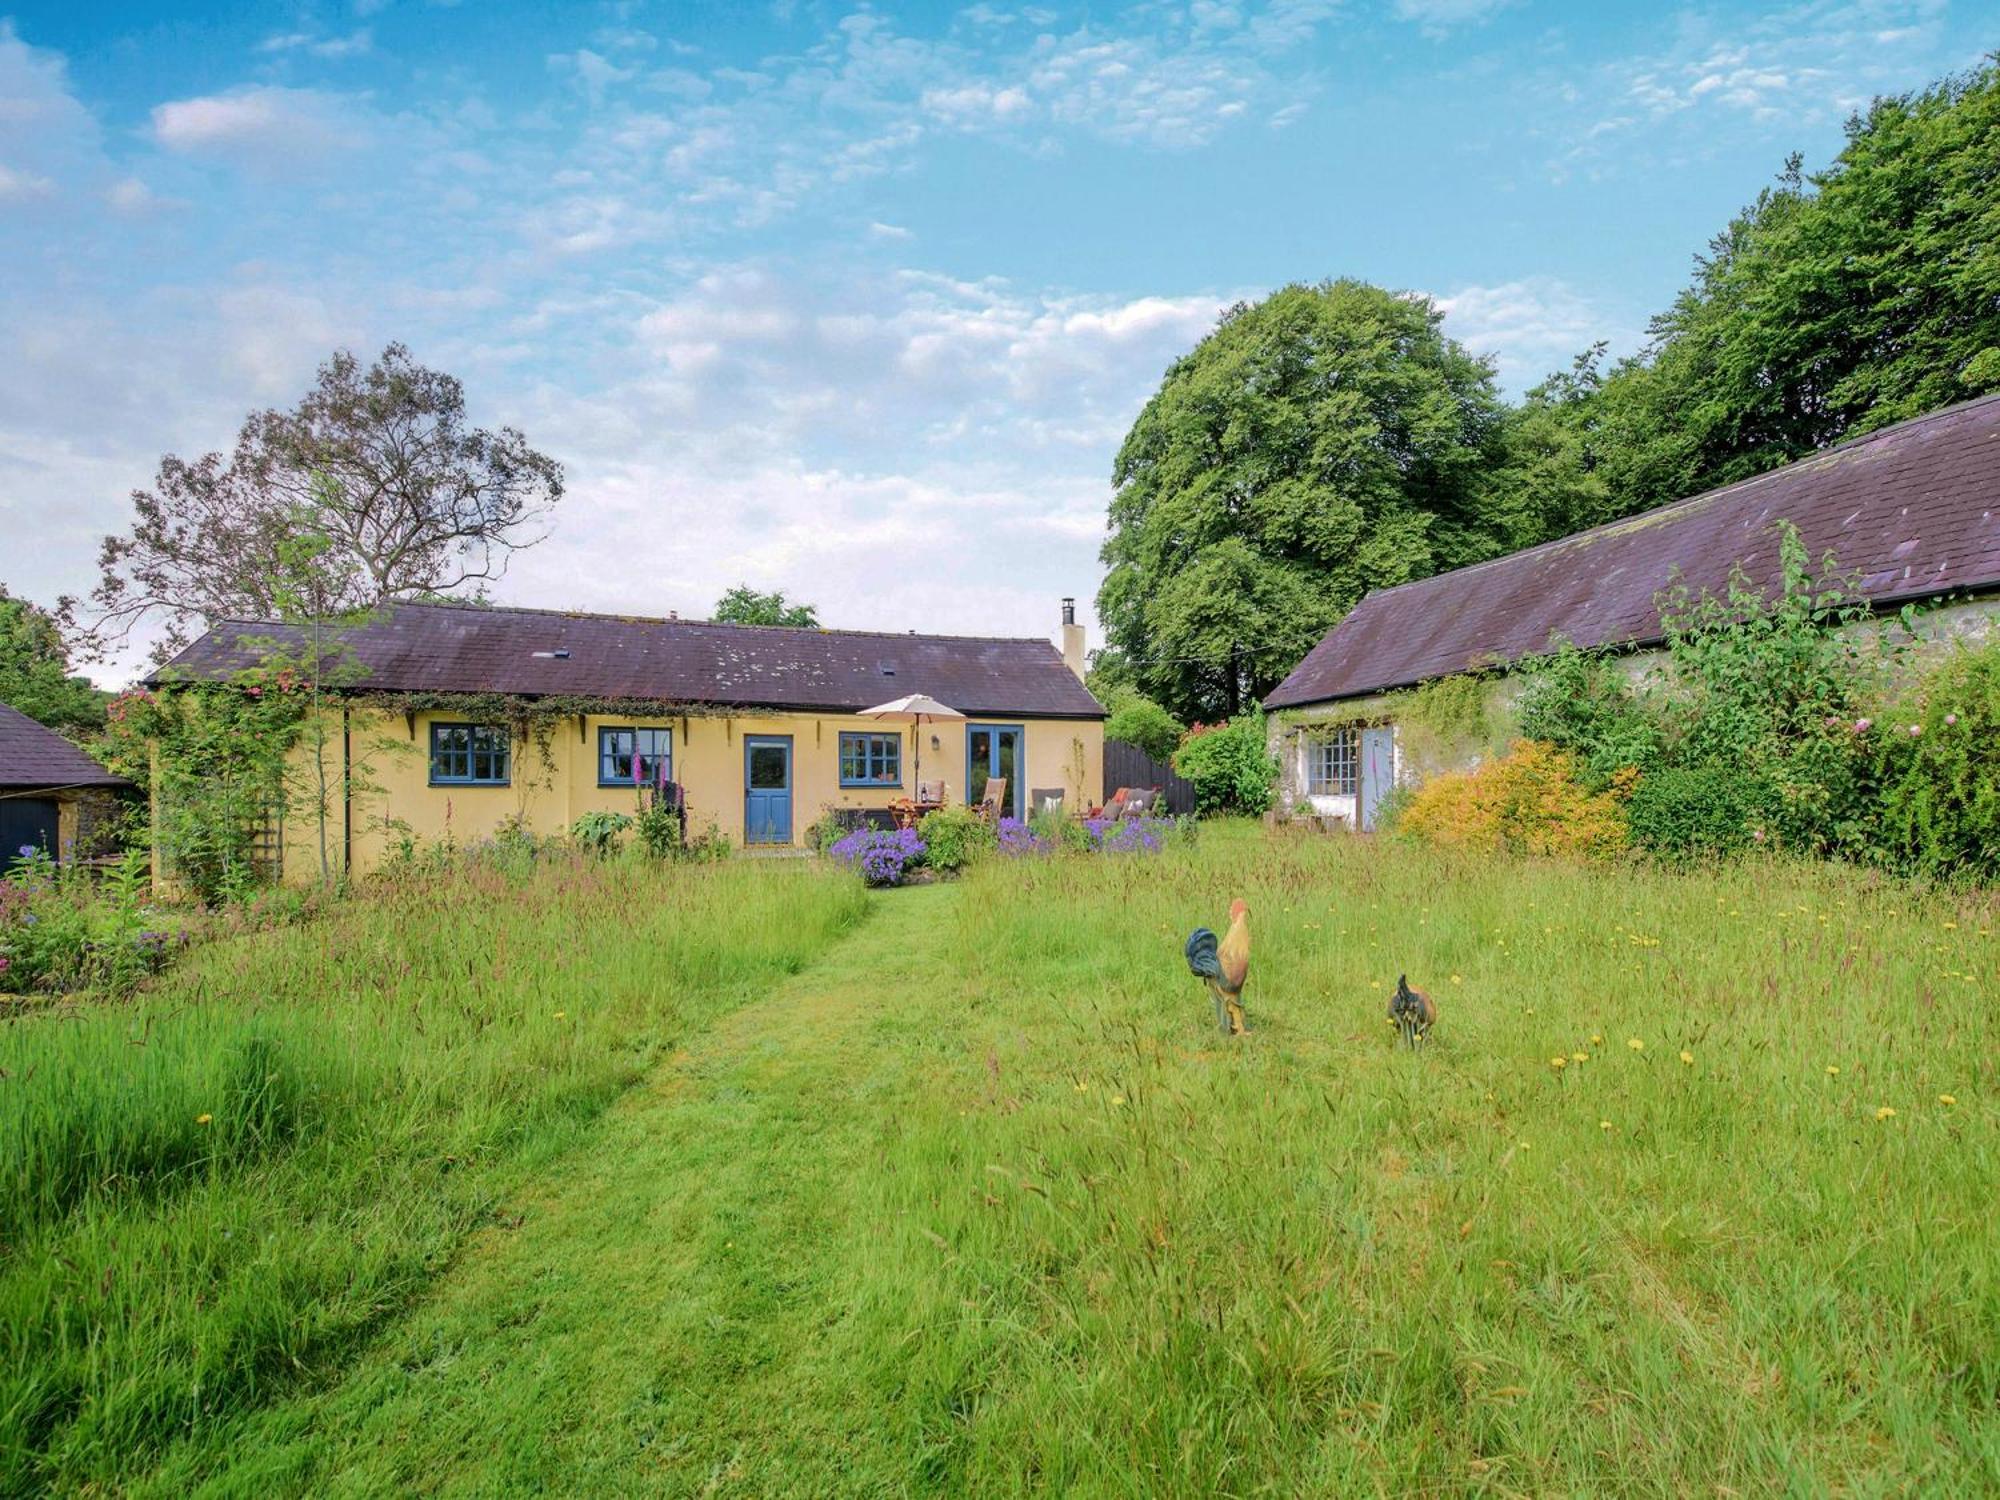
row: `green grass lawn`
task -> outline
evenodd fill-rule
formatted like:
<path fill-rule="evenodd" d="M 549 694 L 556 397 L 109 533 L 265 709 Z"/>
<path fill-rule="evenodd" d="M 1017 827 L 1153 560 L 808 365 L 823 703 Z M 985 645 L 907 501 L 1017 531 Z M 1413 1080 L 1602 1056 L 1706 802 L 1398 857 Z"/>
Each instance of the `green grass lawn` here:
<path fill-rule="evenodd" d="M 160 1044 L 198 1057 L 207 1016 L 303 1014 L 290 1126 L 205 1168 L 117 1182 L 67 1170 L 51 1124 L 11 1198 L 0 1267 L 8 1362 L 0 1433 L 15 1484 L 167 1494 L 1403 1494 L 1980 1493 L 2000 1489 L 2000 1234 L 1995 1231 L 2000 910 L 1832 869 L 1755 865 L 1698 875 L 1447 861 L 1414 850 L 1216 826 L 1167 856 L 991 863 L 959 882 L 859 897 L 838 875 L 760 863 L 664 874 L 626 902 L 588 871 L 427 907 L 367 902 L 325 926 L 210 951 L 140 1005 L 159 1017 L 142 1049 L 131 1012 L 0 1028 L 1 1101 L 45 1049 L 99 1110 L 158 1093 L 191 1119 L 196 1098 L 155 1081 Z M 1179 946 L 1241 894 L 1254 910 L 1249 1037 L 1221 1039 Z M 173 1397 L 210 1308 L 235 1300 L 223 1398 Z M 1382 1009 L 1401 970 L 1437 995 L 1442 1019 L 1425 1053 L 1398 1052 Z M 468 963 L 469 1013 L 449 1044 L 414 1023 Z M 253 998 L 246 991 L 359 934 L 322 983 Z M 396 1265 L 366 1297 L 342 1291 L 341 1262 Z M 274 1248 L 238 1266 L 215 1237 L 248 1227 Z M 373 1025 L 366 1067 L 336 1061 Z M 212 1291 L 178 1267 L 218 1257 Z"/>

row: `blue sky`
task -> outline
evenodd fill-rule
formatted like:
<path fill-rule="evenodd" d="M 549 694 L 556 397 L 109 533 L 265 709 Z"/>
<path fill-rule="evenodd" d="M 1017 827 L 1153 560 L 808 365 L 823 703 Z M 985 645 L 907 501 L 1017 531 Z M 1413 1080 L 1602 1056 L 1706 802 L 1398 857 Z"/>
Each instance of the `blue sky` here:
<path fill-rule="evenodd" d="M 1996 41 L 1992 12 L 1939 0 L 1682 7 L 1517 0 L 1217 0 L 1133 5 L 573 4 L 359 0 L 297 5 L 100 4 L 0 8 L 0 515 L 10 541 L 0 580 L 38 599 L 88 586 L 98 535 L 118 525 L 161 454 L 226 446 L 246 409 L 293 400 L 336 344 L 370 354 L 391 338 L 465 379 L 479 420 L 515 423 L 568 466 L 571 485 L 548 542 L 519 558 L 498 594 L 524 604 L 700 613 L 737 580 L 817 601 L 830 624 L 1013 633 L 1052 629 L 1056 596 L 1093 594 L 1112 454 L 1167 362 L 1197 340 L 1227 303 L 1289 281 L 1348 274 L 1430 294 L 1515 392 L 1599 337 L 1630 350 L 1709 236 L 1797 150 L 1824 164 L 1853 108 L 1973 63 Z"/>

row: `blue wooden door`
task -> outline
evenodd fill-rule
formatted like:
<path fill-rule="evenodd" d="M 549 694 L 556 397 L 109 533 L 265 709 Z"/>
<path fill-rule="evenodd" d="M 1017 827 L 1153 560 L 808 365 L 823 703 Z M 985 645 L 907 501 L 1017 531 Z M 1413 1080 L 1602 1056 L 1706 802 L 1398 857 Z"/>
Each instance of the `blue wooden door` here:
<path fill-rule="evenodd" d="M 1368 727 L 1361 731 L 1361 761 L 1359 826 L 1362 831 L 1374 831 L 1381 805 L 1394 784 L 1394 734 L 1390 727 Z"/>
<path fill-rule="evenodd" d="M 792 840 L 792 739 L 788 736 L 745 736 L 745 844 L 789 844 Z"/>

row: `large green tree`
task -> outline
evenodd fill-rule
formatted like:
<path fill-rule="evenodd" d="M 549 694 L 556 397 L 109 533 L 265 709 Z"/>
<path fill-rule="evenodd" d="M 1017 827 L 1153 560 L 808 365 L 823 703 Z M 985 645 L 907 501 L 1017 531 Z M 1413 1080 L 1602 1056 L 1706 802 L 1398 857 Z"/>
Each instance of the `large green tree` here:
<path fill-rule="evenodd" d="M 1107 670 L 1184 718 L 1237 713 L 1267 692 L 1333 622 L 1369 591 L 1483 558 L 1514 539 L 1491 513 L 1495 476 L 1506 465 L 1505 416 L 1488 364 L 1443 334 L 1441 314 L 1429 301 L 1349 280 L 1287 286 L 1259 304 L 1233 307 L 1200 345 L 1173 364 L 1119 450 L 1098 610 L 1108 638 Z"/>
<path fill-rule="evenodd" d="M 0 701 L 49 727 L 80 741 L 90 738 L 105 726 L 107 697 L 86 678 L 71 672 L 70 652 L 58 624 L 49 611 L 11 593 L 0 584 Z"/>

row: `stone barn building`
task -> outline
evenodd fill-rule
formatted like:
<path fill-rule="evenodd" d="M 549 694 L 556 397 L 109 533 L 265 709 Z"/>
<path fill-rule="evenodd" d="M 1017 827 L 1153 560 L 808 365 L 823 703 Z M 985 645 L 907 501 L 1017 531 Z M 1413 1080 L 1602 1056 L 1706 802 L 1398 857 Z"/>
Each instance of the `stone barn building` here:
<path fill-rule="evenodd" d="M 1350 829 L 1371 830 L 1392 787 L 1477 758 L 1492 745 L 1442 742 L 1418 711 L 1423 686 L 1458 674 L 1504 669 L 1480 689 L 1499 723 L 1519 683 L 1504 672 L 1557 642 L 1630 650 L 1635 672 L 1647 669 L 1664 641 L 1658 598 L 1677 579 L 1694 592 L 1721 592 L 1739 565 L 1754 587 L 1770 590 L 1780 579 L 1778 524 L 1794 524 L 1814 562 L 1829 554 L 1878 613 L 1925 605 L 1924 631 L 1936 635 L 1982 634 L 2000 611 L 2000 396 L 1991 396 L 1879 430 L 1769 473 L 1536 547 L 1366 596 L 1267 698 L 1272 750 L 1280 762 L 1280 812 Z"/>

